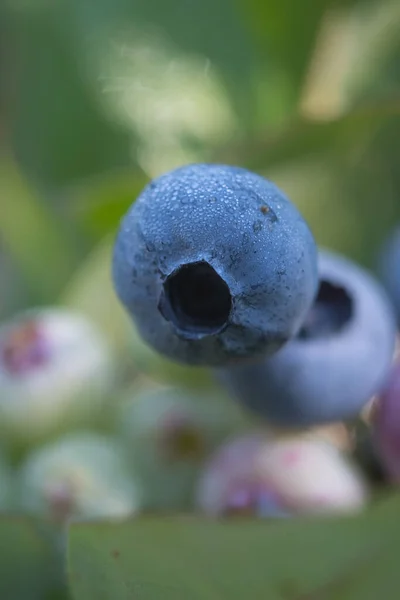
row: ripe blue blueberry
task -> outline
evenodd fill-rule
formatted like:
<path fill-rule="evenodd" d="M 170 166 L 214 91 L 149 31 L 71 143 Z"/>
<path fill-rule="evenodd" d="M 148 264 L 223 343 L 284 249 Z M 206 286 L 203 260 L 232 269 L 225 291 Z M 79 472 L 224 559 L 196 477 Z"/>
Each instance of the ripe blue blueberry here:
<path fill-rule="evenodd" d="M 380 285 L 370 274 L 352 262 L 336 254 L 321 250 L 319 258 L 319 271 L 320 283 L 318 295 L 300 331 L 294 340 L 271 358 L 220 370 L 218 375 L 240 402 L 273 423 L 289 426 L 300 426 L 339 421 L 355 416 L 373 395 L 378 391 L 390 368 L 395 345 L 396 327 L 391 305 Z"/>
<path fill-rule="evenodd" d="M 115 246 L 113 269 L 115 288 L 120 299 L 134 319 L 143 338 L 159 352 L 177 361 L 198 365 L 223 365 L 238 359 L 274 352 L 297 332 L 314 297 L 317 285 L 316 250 L 311 232 L 298 211 L 276 186 L 262 177 L 237 167 L 206 164 L 183 166 L 160 177 L 148 185 L 123 220 Z"/>
<path fill-rule="evenodd" d="M 398 321 L 400 322 L 400 227 L 397 227 L 386 240 L 380 252 L 378 263 L 378 269 L 380 277 L 385 288 L 392 301 L 396 311 Z"/>

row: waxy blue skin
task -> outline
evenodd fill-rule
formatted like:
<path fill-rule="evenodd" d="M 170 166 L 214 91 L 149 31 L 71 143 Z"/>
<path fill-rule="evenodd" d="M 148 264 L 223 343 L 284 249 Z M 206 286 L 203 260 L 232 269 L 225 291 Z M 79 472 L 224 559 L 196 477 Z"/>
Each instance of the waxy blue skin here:
<path fill-rule="evenodd" d="M 356 416 L 367 402 L 381 387 L 389 371 L 394 351 L 396 331 L 395 320 L 391 305 L 379 283 L 367 272 L 352 262 L 336 254 L 320 250 L 319 259 L 319 271 L 321 279 L 343 287 L 352 299 L 353 305 L 352 315 L 339 331 L 333 332 L 321 322 L 319 326 L 323 329 L 322 336 L 307 339 L 295 338 L 271 358 L 245 365 L 237 365 L 231 369 L 221 369 L 216 375 L 241 403 L 270 422 L 285 426 L 304 426 L 344 420 Z"/>
<path fill-rule="evenodd" d="M 113 264 L 113 275 L 116 292 L 134 320 L 143 339 L 159 352 L 176 361 L 196 365 L 212 366 L 228 364 L 238 360 L 275 352 L 297 332 L 313 300 L 317 287 L 316 249 L 312 234 L 299 212 L 276 186 L 264 178 L 241 168 L 221 165 L 196 164 L 182 167 L 160 177 L 149 184 L 124 218 L 116 241 Z M 205 260 L 227 284 L 231 295 L 232 307 L 228 319 L 218 332 L 208 333 L 183 331 L 160 313 L 159 304 L 163 291 L 163 281 L 183 265 Z"/>
<path fill-rule="evenodd" d="M 380 278 L 395 308 L 398 323 L 400 323 L 400 226 L 391 232 L 390 236 L 385 241 L 381 250 L 378 261 L 378 270 Z"/>

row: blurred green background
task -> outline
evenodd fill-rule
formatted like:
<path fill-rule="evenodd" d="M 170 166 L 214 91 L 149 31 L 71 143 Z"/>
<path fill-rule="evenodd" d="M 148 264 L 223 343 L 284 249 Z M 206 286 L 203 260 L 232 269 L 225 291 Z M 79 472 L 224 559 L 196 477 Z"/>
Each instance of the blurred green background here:
<path fill-rule="evenodd" d="M 2 0 L 0 14 L 0 320 L 27 306 L 60 302 L 79 307 L 98 319 L 117 342 L 124 333 L 123 316 L 112 294 L 109 275 L 110 247 L 120 218 L 149 178 L 180 164 L 197 161 L 220 161 L 246 166 L 271 178 L 287 192 L 309 220 L 318 242 L 344 252 L 370 266 L 384 233 L 400 216 L 400 35 L 400 3 L 396 0 L 235 0 L 35 0 Z"/>
<path fill-rule="evenodd" d="M 400 218 L 400 0 L 0 0 L 0 322 L 27 307 L 58 304 L 80 309 L 99 324 L 122 357 L 145 374 L 192 385 L 209 384 L 206 373 L 173 365 L 144 346 L 137 338 L 113 292 L 110 275 L 111 248 L 120 219 L 149 179 L 180 164 L 199 161 L 225 162 L 247 167 L 274 180 L 303 211 L 319 243 L 343 252 L 372 268 L 381 239 Z M 41 588 L 55 585 L 48 573 L 53 570 L 47 544 L 22 523 L 3 519 L 0 543 L 0 582 L 7 598 L 57 598 L 52 589 L 45 597 Z M 382 564 L 398 574 L 398 553 L 389 548 L 372 570 L 362 568 L 362 598 L 376 597 L 378 587 L 366 590 L 373 578 L 381 591 L 392 584 Z M 98 564 L 103 571 L 102 546 L 95 535 L 92 547 L 77 526 L 72 550 L 89 549 L 96 560 L 85 562 L 77 551 L 71 553 L 71 570 Z M 342 559 L 343 548 L 351 548 L 338 529 L 338 542 L 326 545 L 325 529 L 316 538 L 316 554 L 324 547 Z M 257 552 L 258 563 L 249 555 L 250 572 L 264 573 L 265 553 Z M 76 577 L 77 598 L 100 598 L 99 592 L 89 596 Z M 141 538 L 135 555 L 132 534 L 128 544 L 130 555 L 142 558 Z M 294 545 L 296 570 L 309 577 Z M 398 517 L 398 504 L 388 518 L 387 535 Z M 232 545 L 229 537 L 218 557 L 223 562 Z M 358 527 L 369 535 L 365 519 L 356 527 L 352 540 L 359 540 Z M 304 555 L 309 565 L 319 564 L 312 553 Z M 287 536 L 283 535 L 282 556 L 287 560 Z M 8 542 L 12 537 L 18 550 L 14 556 Z M 275 537 L 271 541 L 271 557 L 276 557 Z M 23 591 L 15 592 L 15 573 Z M 127 586 L 115 598 L 127 598 Z M 118 585 L 126 584 L 118 569 Z M 383 539 L 380 521 L 376 536 Z M 126 573 L 135 572 L 127 561 Z M 26 548 L 26 560 L 19 554 Z"/>

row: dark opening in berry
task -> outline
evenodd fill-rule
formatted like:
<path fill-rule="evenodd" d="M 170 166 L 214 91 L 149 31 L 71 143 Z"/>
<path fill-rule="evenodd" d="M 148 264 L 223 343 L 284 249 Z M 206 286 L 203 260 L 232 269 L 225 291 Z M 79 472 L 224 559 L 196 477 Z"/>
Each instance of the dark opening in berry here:
<path fill-rule="evenodd" d="M 184 265 L 171 274 L 164 283 L 164 289 L 159 305 L 160 312 L 166 319 L 174 324 L 177 330 L 187 337 L 217 334 L 227 325 L 232 306 L 232 300 L 229 287 L 218 273 L 205 260 Z"/>
<path fill-rule="evenodd" d="M 344 287 L 336 285 L 323 279 L 320 283 L 319 290 L 315 301 L 308 314 L 298 335 L 298 338 L 303 340 L 321 338 L 338 332 L 351 320 L 353 312 L 353 301 L 351 297 Z"/>

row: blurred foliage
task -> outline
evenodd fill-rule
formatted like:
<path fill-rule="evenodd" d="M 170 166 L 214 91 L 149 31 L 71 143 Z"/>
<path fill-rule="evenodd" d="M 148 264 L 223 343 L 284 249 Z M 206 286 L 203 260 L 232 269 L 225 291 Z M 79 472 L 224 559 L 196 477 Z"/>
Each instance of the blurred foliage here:
<path fill-rule="evenodd" d="M 2 0 L 0 7 L 0 320 L 25 307 L 58 303 L 82 310 L 101 326 L 122 359 L 155 380 L 205 387 L 210 383 L 205 372 L 178 366 L 158 357 L 140 341 L 114 296 L 110 274 L 112 243 L 120 218 L 149 179 L 179 164 L 197 161 L 218 161 L 246 166 L 269 177 L 284 189 L 308 219 L 319 243 L 343 252 L 372 267 L 377 248 L 389 228 L 400 219 L 400 35 L 400 3 L 396 0 L 202 0 L 35 0 Z M 76 598 L 127 598 L 132 589 L 138 598 L 179 597 L 183 588 L 187 598 L 220 597 L 228 585 L 231 599 L 252 581 L 257 587 L 268 563 L 290 570 L 280 593 L 272 580 L 271 597 L 376 598 L 379 593 L 391 599 L 399 584 L 393 559 L 398 551 L 398 541 L 389 536 L 396 522 L 391 508 L 383 517 L 361 517 L 353 522 L 277 524 L 264 534 L 267 525 L 217 526 L 202 523 L 143 520 L 128 526 L 75 526 L 71 534 L 70 566 Z M 0 523 L 0 596 L 7 598 L 57 598 L 57 589 L 43 587 L 42 575 L 49 566 L 49 548 L 31 523 L 3 519 Z M 346 580 L 345 567 L 359 552 L 363 579 Z M 20 566 L 7 544 L 13 538 Z M 302 553 L 304 539 L 311 545 L 306 557 Z M 121 559 L 111 556 L 120 543 Z M 208 554 L 210 544 L 221 551 Z M 127 559 L 124 543 L 133 550 Z M 242 547 L 249 551 L 242 563 Z M 332 588 L 322 587 L 332 579 Z"/>
<path fill-rule="evenodd" d="M 182 163 L 205 160 L 222 161 L 247 166 L 274 179 L 299 206 L 309 220 L 319 243 L 345 252 L 372 266 L 376 247 L 393 221 L 400 218 L 398 156 L 400 135 L 399 6 L 397 0 L 323 0 L 295 3 L 290 0 L 213 1 L 175 0 L 166 4 L 156 0 L 68 0 L 29 2 L 22 0 L 4 0 L 1 7 L 0 112 L 0 224 L 2 261 L 7 267 L 1 278 L 3 293 L 0 314 L 8 315 L 14 306 L 56 302 L 71 277 L 104 236 L 114 235 L 120 218 L 149 178 Z"/>
<path fill-rule="evenodd" d="M 63 587 L 64 574 L 62 569 L 57 539 L 50 527 L 25 517 L 10 517 L 0 516 L 0 593 L 2 598 L 8 598 L 12 600 L 67 600 Z"/>

